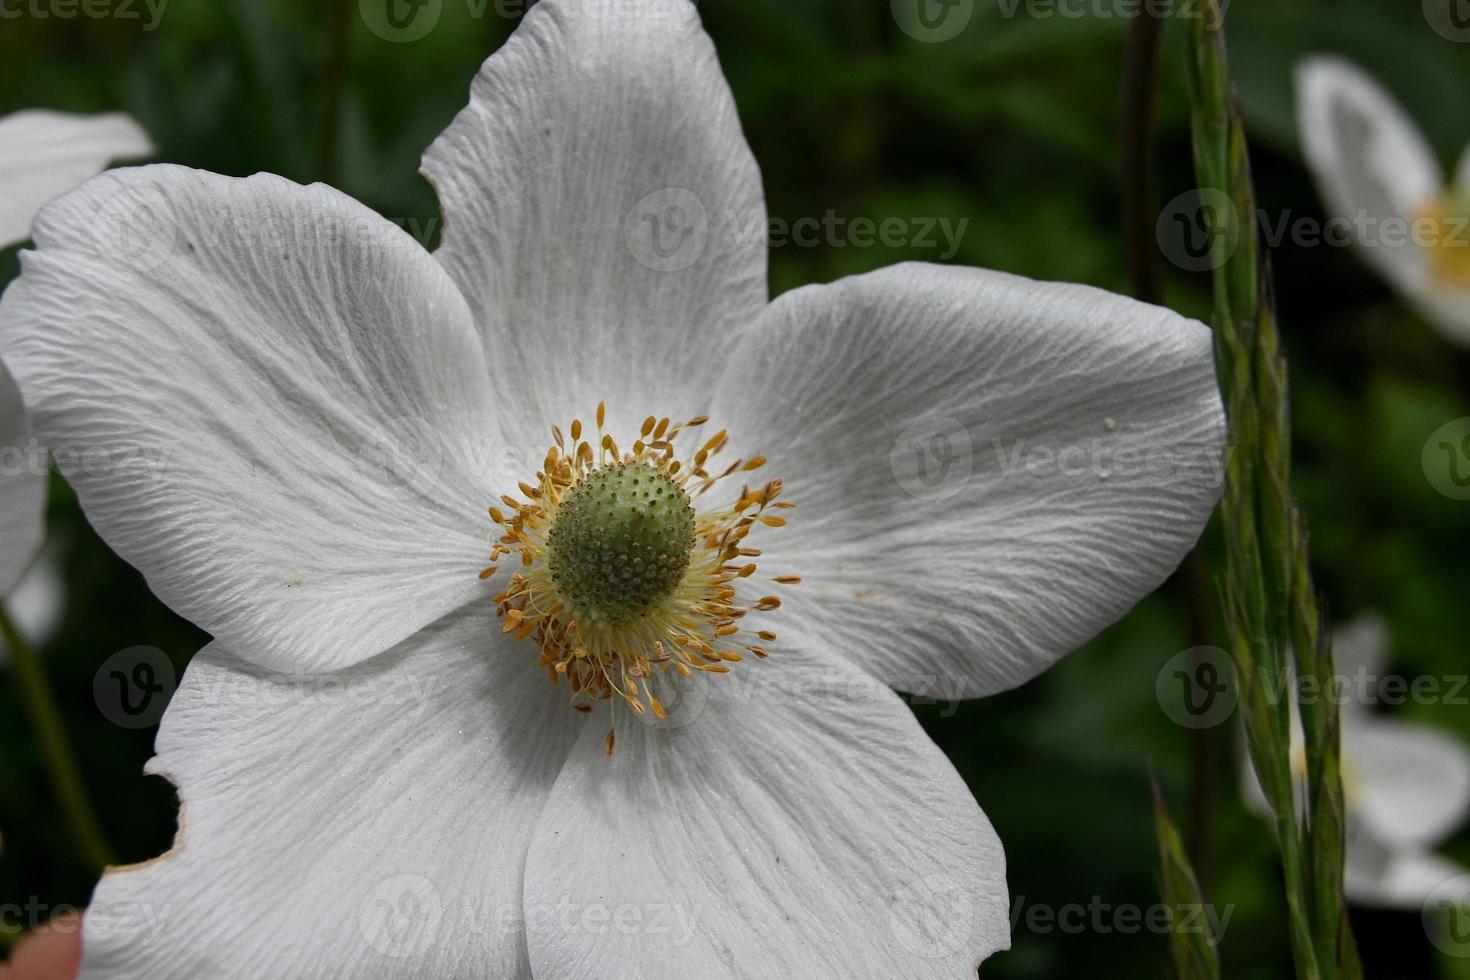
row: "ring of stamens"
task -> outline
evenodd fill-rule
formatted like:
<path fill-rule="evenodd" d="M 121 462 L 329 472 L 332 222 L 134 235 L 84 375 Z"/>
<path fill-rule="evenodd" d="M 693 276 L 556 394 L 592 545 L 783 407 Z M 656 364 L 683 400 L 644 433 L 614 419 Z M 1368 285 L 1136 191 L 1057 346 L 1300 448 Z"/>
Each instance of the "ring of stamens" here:
<path fill-rule="evenodd" d="M 598 404 L 595 434 L 585 433 L 581 420 L 571 422 L 569 441 L 558 426 L 552 428 L 553 443 L 533 481 L 520 483 L 521 500 L 506 494 L 488 513 L 502 534 L 491 546 L 491 563 L 508 556 L 519 558 L 504 590 L 493 597 L 505 632 L 535 642 L 551 682 L 569 681 L 572 708 L 587 713 L 600 699 L 663 719 L 667 712 L 648 681 L 660 675 L 671 680 L 726 672 L 748 654 L 765 659 L 776 633 L 744 625 L 748 613 L 775 611 L 782 603 L 774 594 L 743 600 L 741 592 L 755 577 L 760 551 L 745 544 L 752 529 L 785 526 L 781 480 L 742 486 L 733 503 L 698 512 L 693 504 L 723 480 L 760 469 L 765 457 L 736 460 L 714 475 L 713 461 L 729 442 L 723 429 L 685 458 L 674 447 L 679 435 L 708 421 L 704 416 L 679 423 L 650 416 L 626 453 L 604 429 L 605 404 Z M 800 581 L 796 576 L 777 576 L 769 580 L 786 586 Z M 615 736 L 610 727 L 605 746 L 611 755 Z M 492 563 L 480 576 L 488 579 L 500 567 Z"/>

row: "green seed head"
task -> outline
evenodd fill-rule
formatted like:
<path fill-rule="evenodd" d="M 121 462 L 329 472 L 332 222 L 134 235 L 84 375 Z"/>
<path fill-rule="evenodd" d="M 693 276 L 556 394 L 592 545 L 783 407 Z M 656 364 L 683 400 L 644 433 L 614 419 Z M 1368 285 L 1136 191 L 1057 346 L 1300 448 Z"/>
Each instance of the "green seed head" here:
<path fill-rule="evenodd" d="M 622 623 L 646 612 L 650 605 L 673 592 L 685 575 L 696 540 L 693 508 L 687 494 L 669 476 L 649 463 L 624 463 L 594 471 L 577 483 L 559 505 L 548 538 L 549 566 L 557 590 L 574 608 L 575 614 L 610 623 Z"/>

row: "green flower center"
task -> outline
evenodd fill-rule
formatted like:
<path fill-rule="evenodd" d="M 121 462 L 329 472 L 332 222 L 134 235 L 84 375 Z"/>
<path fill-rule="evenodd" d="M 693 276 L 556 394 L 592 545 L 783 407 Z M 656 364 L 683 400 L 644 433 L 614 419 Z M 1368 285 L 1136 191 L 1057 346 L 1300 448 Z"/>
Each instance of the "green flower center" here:
<path fill-rule="evenodd" d="M 648 463 L 632 461 L 594 470 L 575 485 L 557 507 L 548 538 L 549 567 L 558 593 L 573 607 L 574 616 L 617 625 L 643 614 L 659 600 L 673 593 L 685 575 L 696 542 L 694 510 L 688 495 L 668 474 Z"/>

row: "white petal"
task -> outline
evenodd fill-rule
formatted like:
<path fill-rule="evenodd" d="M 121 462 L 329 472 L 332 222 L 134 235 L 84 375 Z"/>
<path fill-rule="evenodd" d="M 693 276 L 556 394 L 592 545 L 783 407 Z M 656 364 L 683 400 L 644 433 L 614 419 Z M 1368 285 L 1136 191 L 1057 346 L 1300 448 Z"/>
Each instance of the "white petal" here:
<path fill-rule="evenodd" d="M 1459 289 L 1449 286 L 1428 284 L 1423 288 L 1412 291 L 1408 297 L 1418 312 L 1448 339 L 1463 346 L 1470 346 L 1470 290 Z"/>
<path fill-rule="evenodd" d="M 1390 852 L 1384 864 L 1366 866 L 1356 858 L 1350 845 L 1347 856 L 1345 888 L 1348 899 L 1356 904 L 1373 907 L 1420 910 L 1444 883 L 1467 874 L 1467 868 L 1433 853 L 1418 851 Z"/>
<path fill-rule="evenodd" d="M 443 244 L 436 254 L 465 293 L 485 335 L 495 384 L 515 410 L 506 432 L 544 447 L 548 426 L 586 415 L 605 397 L 620 440 L 648 414 L 687 418 L 702 413 L 733 331 L 753 319 L 766 303 L 766 212 L 759 175 L 711 44 L 689 0 L 624 0 L 618 3 L 543 0 L 532 8 L 507 44 L 487 61 L 472 86 L 470 104 L 427 152 L 422 167 L 438 191 L 445 216 Z"/>
<path fill-rule="evenodd" d="M 1354 64 L 1336 57 L 1316 56 L 1303 60 L 1297 68 L 1298 122 L 1305 154 L 1330 214 L 1349 221 L 1368 261 L 1394 284 L 1407 289 L 1423 289 L 1425 273 L 1422 253 L 1410 237 L 1407 222 L 1444 188 L 1443 172 L 1420 128 L 1415 124 L 1387 91 Z"/>
<path fill-rule="evenodd" d="M 1241 761 L 1241 782 L 1242 802 L 1248 811 L 1260 817 L 1274 820 L 1274 812 L 1254 768 L 1243 726 L 1238 728 L 1239 757 Z M 1294 800 L 1299 815 L 1303 814 L 1307 805 L 1303 772 L 1305 761 L 1305 740 L 1301 725 L 1299 707 L 1293 699 L 1288 705 L 1290 730 L 1289 735 L 1289 758 L 1293 761 L 1291 774 Z M 1294 672 L 1288 668 L 1288 673 L 1294 676 Z"/>
<path fill-rule="evenodd" d="M 1247 811 L 1259 817 L 1270 819 L 1274 814 L 1252 763 L 1244 732 L 1239 731 L 1238 748 L 1240 764 L 1240 784 L 1242 801 Z M 1294 725 L 1294 734 L 1300 731 Z"/>
<path fill-rule="evenodd" d="M 1455 189 L 1463 193 L 1470 192 L 1470 146 L 1462 153 L 1457 163 L 1454 178 Z"/>
<path fill-rule="evenodd" d="M 1348 622 L 1334 627 L 1332 639 L 1335 674 L 1341 679 L 1346 700 L 1340 704 L 1340 713 L 1345 717 L 1343 725 L 1354 725 L 1358 716 L 1364 715 L 1388 668 L 1388 641 L 1387 626 L 1381 615 L 1370 611 Z"/>
<path fill-rule="evenodd" d="M 1379 678 L 1388 667 L 1388 643 L 1387 626 L 1382 616 L 1375 612 L 1363 613 L 1349 622 L 1335 626 L 1332 635 L 1334 666 L 1337 673 L 1348 678 L 1361 675 Z"/>
<path fill-rule="evenodd" d="M 105 168 L 110 161 L 148 156 L 154 150 L 145 132 L 132 118 L 119 113 L 88 116 L 30 109 L 0 118 L 0 248 L 27 238 L 34 214 L 49 200 L 73 188 Z"/>
<path fill-rule="evenodd" d="M 98 885 L 85 921 L 83 980 L 182 980 L 265 977 L 528 977 L 521 911 L 521 876 L 530 834 L 583 720 L 566 706 L 565 693 L 550 686 L 529 645 L 504 642 L 487 603 L 453 616 L 383 656 L 332 675 L 246 673 L 215 645 L 194 659 L 163 721 L 150 771 L 165 774 L 179 786 L 182 825 L 173 851 L 148 863 L 107 873 Z"/>
<path fill-rule="evenodd" d="M 1385 904 L 1389 878 L 1409 873 L 1396 864 L 1405 848 L 1417 849 L 1445 838 L 1470 814 L 1470 751 L 1458 738 L 1427 726 L 1384 720 L 1371 713 L 1371 705 L 1387 668 L 1387 626 L 1377 613 L 1368 613 L 1334 629 L 1334 663 L 1342 685 L 1332 696 L 1346 699 L 1340 702 L 1344 782 L 1349 819 L 1349 884 L 1359 889 L 1355 898 L 1369 904 Z M 1242 743 L 1242 796 L 1247 809 L 1268 819 L 1272 814 Z M 1303 805 L 1306 792 L 1300 767 L 1305 747 L 1298 705 L 1289 702 L 1294 783 L 1299 805 Z"/>
<path fill-rule="evenodd" d="M 8 594 L 32 560 L 44 535 L 43 513 L 46 488 L 46 458 L 44 452 L 32 450 L 27 418 L 20 391 L 5 364 L 0 361 L 0 599 Z"/>
<path fill-rule="evenodd" d="M 892 685 L 948 699 L 989 694 L 1026 681 L 1120 617 L 1170 573 L 1198 537 L 1220 493 L 1223 425 L 1207 328 L 1172 313 L 1083 286 L 1045 284 L 993 272 L 907 265 L 785 294 L 742 340 L 710 413 L 745 441 L 740 448 L 770 458 L 763 472 L 784 480 L 793 509 L 789 527 L 751 539 L 766 552 L 760 568 L 803 575 L 804 584 L 788 592 L 786 616 L 818 625 L 836 646 Z"/>
<path fill-rule="evenodd" d="M 604 727 L 590 723 L 549 799 L 528 858 L 525 893 L 531 963 L 537 980 L 602 976 L 659 978 L 895 976 L 972 977 L 979 960 L 1009 945 L 1004 857 L 999 841 L 962 780 L 893 692 L 833 654 L 815 654 L 784 642 L 769 661 L 737 664 L 729 675 L 696 678 L 691 709 L 674 708 L 672 726 L 620 723 L 614 757 L 603 754 Z"/>
<path fill-rule="evenodd" d="M 23 638 L 33 647 L 43 647 L 54 634 L 60 622 L 65 598 L 62 572 L 52 548 L 48 548 L 34 561 L 15 587 L 4 599 L 4 607 Z M 9 652 L 4 640 L 0 638 L 0 665 L 8 660 Z"/>
<path fill-rule="evenodd" d="M 483 352 L 464 302 L 438 265 L 403 232 L 336 191 L 264 175 L 242 180 L 161 166 L 111 172 L 44 209 L 36 224 L 37 252 L 23 254 L 23 272 L 0 304 L 0 340 L 30 405 L 34 428 L 75 487 L 90 520 L 114 549 L 144 572 L 159 597 L 242 655 L 300 669 L 340 666 L 371 656 L 484 591 L 475 574 L 489 555 L 484 533 L 496 452 Z"/>
<path fill-rule="evenodd" d="M 1431 845 L 1445 838 L 1470 816 L 1470 751 L 1458 737 L 1431 727 L 1401 722 L 1369 721 L 1343 731 L 1343 752 L 1349 811 L 1361 818 L 1374 836 L 1392 845 Z"/>

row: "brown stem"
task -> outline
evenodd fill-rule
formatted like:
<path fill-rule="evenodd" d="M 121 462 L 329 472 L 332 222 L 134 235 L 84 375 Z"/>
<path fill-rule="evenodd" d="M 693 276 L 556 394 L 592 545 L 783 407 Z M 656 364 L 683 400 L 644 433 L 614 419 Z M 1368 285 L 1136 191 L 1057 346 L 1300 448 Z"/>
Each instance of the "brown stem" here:
<path fill-rule="evenodd" d="M 1156 303 L 1160 295 L 1156 245 L 1154 240 L 1155 178 L 1154 140 L 1161 23 L 1149 4 L 1144 4 L 1130 28 L 1124 91 L 1124 110 L 1122 140 L 1122 201 L 1126 256 L 1133 295 L 1142 301 Z"/>
<path fill-rule="evenodd" d="M 1122 206 L 1126 257 L 1132 294 L 1143 302 L 1158 303 L 1161 295 L 1155 236 L 1156 200 L 1155 125 L 1162 20 L 1145 4 L 1130 28 L 1125 80 L 1122 143 Z M 1220 730 L 1214 727 L 1191 731 L 1191 780 L 1187 832 L 1189 856 L 1202 890 L 1208 893 L 1212 872 L 1213 818 L 1222 751 Z M 1208 575 L 1198 550 L 1185 557 L 1173 580 L 1172 590 L 1184 612 L 1188 645 L 1197 648 L 1209 645 L 1211 635 Z"/>
<path fill-rule="evenodd" d="M 1214 819 L 1224 752 L 1223 741 L 1225 726 L 1218 725 L 1191 730 L 1191 766 L 1187 831 L 1189 854 L 1203 893 L 1208 894 L 1212 880 Z M 1175 590 L 1185 614 L 1187 642 L 1197 651 L 1196 668 L 1205 655 L 1204 650 L 1214 636 L 1211 626 L 1208 574 L 1207 566 L 1199 550 L 1195 549 L 1187 555 L 1175 577 Z"/>
<path fill-rule="evenodd" d="M 341 125 L 342 107 L 350 29 L 350 0 L 331 0 L 328 10 L 329 17 L 324 82 L 326 97 L 319 149 L 319 167 L 322 181 L 335 184 L 338 174 L 338 144 Z"/>

